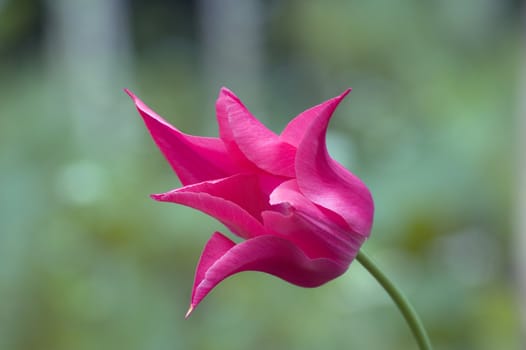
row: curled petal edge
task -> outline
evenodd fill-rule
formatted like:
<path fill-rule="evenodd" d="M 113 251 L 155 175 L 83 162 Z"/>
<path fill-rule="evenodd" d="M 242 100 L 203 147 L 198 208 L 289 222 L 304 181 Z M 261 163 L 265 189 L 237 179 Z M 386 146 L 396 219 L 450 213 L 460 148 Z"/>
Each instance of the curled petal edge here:
<path fill-rule="evenodd" d="M 229 276 L 244 271 L 258 271 L 273 275 L 293 284 L 303 287 L 317 287 L 343 274 L 347 269 L 349 265 L 342 265 L 326 258 L 309 259 L 296 245 L 286 239 L 271 235 L 262 235 L 236 244 L 219 232 L 215 232 L 205 246 L 196 270 L 195 278 L 192 293 L 190 308 L 187 317 L 208 294 L 212 289 Z"/>
<path fill-rule="evenodd" d="M 280 138 L 284 141 L 296 147 L 298 147 L 310 125 L 318 116 L 325 108 L 333 103 L 335 99 L 341 99 L 351 92 L 353 90 L 349 88 L 340 95 L 328 100 L 323 102 L 304 111 L 297 116 L 288 123 L 280 135 Z"/>
<path fill-rule="evenodd" d="M 329 122 L 336 108 L 350 90 L 348 90 L 339 96 L 328 101 L 308 127 L 303 138 L 298 147 L 295 164 L 298 185 L 302 193 L 313 202 L 320 206 L 341 216 L 349 226 L 352 231 L 366 237 L 370 235 L 374 211 L 374 204 L 369 190 L 361 180 L 330 157 L 326 145 L 326 134 Z"/>

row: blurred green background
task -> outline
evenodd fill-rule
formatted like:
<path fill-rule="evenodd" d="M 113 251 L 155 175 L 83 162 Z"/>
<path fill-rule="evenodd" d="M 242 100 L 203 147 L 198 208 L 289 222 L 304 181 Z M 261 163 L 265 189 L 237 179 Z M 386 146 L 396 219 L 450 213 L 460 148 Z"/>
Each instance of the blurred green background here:
<path fill-rule="evenodd" d="M 524 295 L 518 289 L 520 272 L 526 269 L 521 237 L 518 187 L 521 95 L 521 3 L 517 1 L 477 0 L 266 1 L 258 0 L 193 1 L 99 0 L 0 0 L 0 349 L 12 349 L 416 349 L 408 328 L 385 293 L 357 262 L 344 276 L 318 289 L 302 289 L 260 273 L 243 273 L 219 285 L 186 322 L 183 318 L 189 301 L 194 269 L 202 247 L 214 230 L 226 231 L 219 223 L 192 209 L 152 201 L 147 196 L 179 186 L 177 179 L 154 145 L 123 88 L 130 88 L 155 110 L 188 134 L 216 135 L 214 101 L 222 84 L 234 90 L 254 113 L 276 132 L 298 113 L 351 87 L 353 91 L 339 108 L 330 126 L 329 152 L 369 184 L 377 205 L 374 230 L 365 248 L 403 288 L 423 319 L 437 349 L 525 349 L 520 323 Z"/>

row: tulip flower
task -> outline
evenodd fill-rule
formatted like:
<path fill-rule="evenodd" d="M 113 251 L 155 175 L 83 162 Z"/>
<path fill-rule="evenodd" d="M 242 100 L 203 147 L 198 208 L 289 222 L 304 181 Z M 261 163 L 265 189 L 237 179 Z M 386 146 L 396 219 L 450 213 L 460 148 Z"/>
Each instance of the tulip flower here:
<path fill-rule="evenodd" d="M 155 200 L 185 205 L 201 211 L 215 218 L 244 241 L 236 243 L 220 232 L 214 232 L 204 248 L 197 266 L 187 318 L 212 289 L 229 276 L 244 271 L 258 271 L 273 275 L 293 284 L 304 287 L 317 287 L 343 274 L 354 259 L 358 260 L 382 286 L 398 307 L 410 328 L 421 350 L 432 350 L 431 343 L 420 319 L 404 295 L 394 284 L 360 248 L 370 234 L 373 219 L 374 205 L 370 192 L 361 180 L 329 156 L 326 145 L 326 132 L 333 113 L 350 89 L 340 95 L 304 111 L 288 123 L 279 136 L 268 129 L 252 115 L 235 94 L 223 87 L 216 102 L 217 121 L 219 126 L 219 138 L 194 136 L 183 133 L 155 113 L 129 90 L 125 90 L 133 100 L 153 139 L 179 178 L 182 186 L 166 193 L 151 195 Z"/>
<path fill-rule="evenodd" d="M 370 233 L 374 208 L 370 192 L 361 180 L 329 156 L 326 145 L 326 134 L 329 122 L 336 108 L 350 91 L 346 90 L 342 94 L 305 111 L 290 121 L 281 134 L 275 134 L 254 117 L 235 94 L 223 87 L 216 102 L 217 121 L 219 126 L 219 138 L 194 136 L 183 133 L 158 115 L 127 89 L 153 139 L 179 178 L 182 186 L 166 193 L 151 195 L 155 200 L 180 204 L 197 209 L 215 218 L 244 241 L 236 243 L 220 232 L 213 233 L 202 253 L 196 270 L 188 316 L 213 288 L 226 278 L 241 271 L 258 271 L 270 274 L 301 287 L 317 287 L 345 273 Z"/>

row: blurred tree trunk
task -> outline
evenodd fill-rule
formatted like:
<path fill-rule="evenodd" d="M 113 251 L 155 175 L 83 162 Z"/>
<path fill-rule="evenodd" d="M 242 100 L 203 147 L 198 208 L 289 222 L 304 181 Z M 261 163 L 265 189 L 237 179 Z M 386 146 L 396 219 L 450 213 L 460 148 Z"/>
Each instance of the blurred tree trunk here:
<path fill-rule="evenodd" d="M 263 46 L 262 13 L 263 7 L 260 0 L 200 0 L 199 7 L 202 44 L 202 59 L 205 85 L 207 86 L 207 100 L 215 100 L 220 87 L 226 86 L 238 93 L 243 100 L 250 101 L 250 107 L 255 115 L 262 106 L 257 104 L 262 100 L 261 93 L 263 62 Z"/>
<path fill-rule="evenodd" d="M 131 54 L 128 23 L 128 4 L 126 0 L 86 0 L 82 1 L 60 0 L 46 0 L 47 20 L 47 47 L 51 86 L 58 89 L 56 97 L 60 100 L 64 110 L 60 112 L 71 116 L 72 120 L 74 142 L 81 157 L 100 160 L 122 156 L 122 152 L 128 148 L 132 139 L 134 123 L 124 122 L 129 101 L 122 90 L 129 81 Z"/>
<path fill-rule="evenodd" d="M 518 295 L 522 320 L 522 340 L 523 348 L 526 348 L 526 60 L 526 33 L 524 33 L 526 20 L 523 15 L 522 55 L 521 80 L 518 95 L 519 102 L 518 125 L 518 134 L 517 132 L 518 144 L 517 154 L 518 160 L 518 181 L 516 223 L 516 253 L 518 276 L 519 290 Z"/>

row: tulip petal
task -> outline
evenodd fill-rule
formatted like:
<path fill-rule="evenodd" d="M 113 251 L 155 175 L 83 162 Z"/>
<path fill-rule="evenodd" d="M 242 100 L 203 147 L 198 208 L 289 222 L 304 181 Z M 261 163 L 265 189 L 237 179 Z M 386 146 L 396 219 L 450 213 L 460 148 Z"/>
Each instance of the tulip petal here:
<path fill-rule="evenodd" d="M 325 140 L 328 124 L 334 111 L 346 94 L 345 93 L 329 101 L 309 125 L 302 140 L 299 145 L 296 157 L 296 172 L 298 185 L 302 193 L 313 202 L 341 216 L 347 223 L 352 231 L 367 237 L 370 233 L 374 209 L 373 201 L 370 192 L 360 179 L 331 158 L 328 153 Z"/>
<path fill-rule="evenodd" d="M 185 134 L 174 127 L 152 110 L 130 91 L 126 89 L 126 93 L 132 98 L 150 133 L 153 139 L 178 176 L 183 185 L 193 184 L 208 180 L 226 177 L 238 172 L 240 168 L 231 158 L 228 153 L 222 140 L 218 138 L 201 137 Z"/>
<path fill-rule="evenodd" d="M 274 211 L 266 211 L 262 213 L 264 224 L 268 229 L 279 227 L 279 232 L 300 247 L 310 257 L 325 257 L 348 264 L 353 260 L 364 240 L 363 236 L 352 233 L 347 224 L 342 218 L 315 205 L 300 192 L 296 180 L 292 179 L 281 184 L 270 194 L 270 202 L 273 206 Z"/>
<path fill-rule="evenodd" d="M 193 301 L 196 293 L 196 285 L 205 279 L 206 273 L 211 266 L 234 246 L 235 246 L 235 242 L 226 237 L 219 232 L 215 232 L 208 241 L 203 250 L 196 268 L 191 299 Z M 196 305 L 192 302 L 190 308 L 185 316 L 186 319 L 191 313 Z"/>
<path fill-rule="evenodd" d="M 250 170 L 257 170 L 258 168 L 244 155 L 235 142 L 228 118 L 229 99 L 227 93 L 229 90 L 223 87 L 220 91 L 218 98 L 216 101 L 216 114 L 219 130 L 219 137 L 224 143 L 229 155 L 235 159 L 239 164 L 243 164 L 243 166 Z M 248 118 L 253 117 L 249 114 Z"/>
<path fill-rule="evenodd" d="M 255 175 L 241 174 L 222 179 L 209 181 L 176 189 L 162 194 L 151 195 L 155 200 L 176 203 L 191 207 L 201 211 L 217 219 L 237 235 L 244 238 L 248 238 L 267 233 L 261 221 L 261 212 L 270 209 L 267 196 L 261 188 L 261 182 L 259 177 Z"/>
<path fill-rule="evenodd" d="M 254 117 L 235 94 L 226 88 L 222 88 L 217 101 L 217 113 L 220 130 L 220 135 L 227 145 L 234 143 L 238 147 L 233 147 L 235 151 L 239 150 L 243 155 L 248 160 L 259 168 L 272 174 L 281 176 L 294 177 L 294 160 L 296 151 L 295 147 L 281 140 L 280 137 L 270 130 Z"/>
<path fill-rule="evenodd" d="M 352 88 L 349 88 L 340 95 L 315 106 L 308 109 L 301 113 L 288 123 L 284 130 L 282 132 L 280 136 L 282 140 L 298 148 L 300 141 L 303 140 L 305 133 L 309 126 L 326 107 L 334 103 L 334 100 L 341 99 L 351 92 Z"/>
<path fill-rule="evenodd" d="M 193 288 L 191 302 L 191 311 L 195 308 L 217 284 L 231 275 L 244 271 L 256 271 L 263 272 L 273 275 L 293 284 L 304 287 L 315 287 L 323 284 L 335 278 L 345 272 L 348 266 L 343 266 L 329 259 L 322 258 L 316 259 L 310 259 L 296 246 L 288 240 L 271 235 L 265 235 L 256 237 L 240 243 L 236 244 L 221 234 L 216 232 L 206 245 L 196 271 L 196 277 Z"/>

